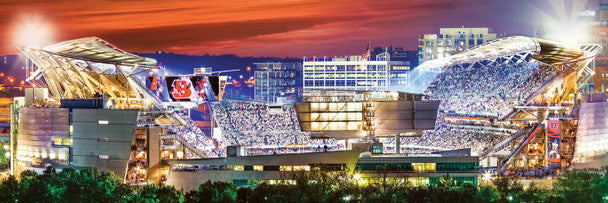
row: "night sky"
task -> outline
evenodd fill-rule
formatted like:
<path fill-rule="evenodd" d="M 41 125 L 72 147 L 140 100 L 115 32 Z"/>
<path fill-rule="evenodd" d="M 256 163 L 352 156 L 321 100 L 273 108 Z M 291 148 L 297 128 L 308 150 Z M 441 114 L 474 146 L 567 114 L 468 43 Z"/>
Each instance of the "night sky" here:
<path fill-rule="evenodd" d="M 17 54 L 16 46 L 19 36 L 13 33 L 35 32 L 34 37 L 45 34 L 44 44 L 89 36 L 98 36 L 129 52 L 149 52 L 160 51 L 190 54 L 236 54 L 240 56 L 265 56 L 288 57 L 349 55 L 362 53 L 370 40 L 372 46 L 402 46 L 408 49 L 416 49 L 418 35 L 425 33 L 437 33 L 440 27 L 491 27 L 498 33 L 531 35 L 540 21 L 538 13 L 540 3 L 527 0 L 371 0 L 295 0 L 273 1 L 257 0 L 237 1 L 225 0 L 185 1 L 136 1 L 97 1 L 93 0 L 73 1 L 69 0 L 41 1 L 28 1 L 15 0 L 0 2 L 0 54 Z M 32 22 L 35 29 L 25 28 Z"/>

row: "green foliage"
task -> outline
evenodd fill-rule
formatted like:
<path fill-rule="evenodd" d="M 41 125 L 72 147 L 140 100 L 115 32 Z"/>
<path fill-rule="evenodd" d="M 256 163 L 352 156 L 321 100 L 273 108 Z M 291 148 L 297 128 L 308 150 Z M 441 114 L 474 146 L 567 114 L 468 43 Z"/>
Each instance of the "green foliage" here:
<path fill-rule="evenodd" d="M 189 202 L 235 202 L 237 195 L 237 187 L 231 183 L 223 182 L 215 182 L 207 181 L 206 183 L 202 184 L 195 190 L 191 191 L 186 194 L 186 201 Z"/>
<path fill-rule="evenodd" d="M 184 202 L 185 198 L 181 190 L 177 190 L 172 186 L 157 186 L 153 184 L 149 184 L 151 185 L 146 185 L 142 187 L 137 191 L 135 196 L 133 199 L 134 202 L 162 202 L 173 203 Z"/>
<path fill-rule="evenodd" d="M 460 198 L 458 199 L 462 202 L 465 202 L 476 199 L 476 197 L 478 190 L 477 186 L 471 183 L 467 182 L 466 182 L 461 185 L 461 186 L 457 188 L 458 193 L 460 194 Z"/>
<path fill-rule="evenodd" d="M 375 181 L 362 188 L 361 193 L 362 198 L 362 202 L 395 202 L 404 201 L 408 195 L 408 191 L 411 186 L 407 180 L 407 177 L 396 177 L 390 178 L 385 174 L 381 174 L 381 177 Z"/>
<path fill-rule="evenodd" d="M 536 185 L 536 183 L 532 182 L 528 187 L 527 189 L 517 194 L 516 198 L 518 202 L 544 202 L 544 200 L 548 198 L 547 195 L 550 191 L 547 190 Z"/>
<path fill-rule="evenodd" d="M 559 177 L 553 187 L 554 187 L 555 192 L 561 195 L 564 201 L 569 202 L 600 202 L 604 201 L 603 197 L 608 197 L 608 179 L 605 174 L 603 177 L 599 174 L 573 170 L 572 172 L 567 170 Z"/>
<path fill-rule="evenodd" d="M 0 166 L 4 166 L 4 165 L 8 164 L 9 159 L 6 155 L 6 150 L 5 152 L 4 148 L 0 147 Z"/>
<path fill-rule="evenodd" d="M 495 187 L 489 186 L 482 186 L 484 187 L 480 187 L 479 191 L 477 192 L 476 199 L 480 201 L 481 202 L 495 202 L 500 200 L 500 196 L 499 192 Z"/>
<path fill-rule="evenodd" d="M 72 168 L 66 168 L 58 173 L 51 167 L 47 167 L 41 175 L 28 170 L 22 172 L 19 179 L 11 175 L 0 182 L 0 202 L 144 202 L 148 203 L 167 202 L 359 202 L 603 202 L 608 195 L 608 176 L 599 174 L 579 171 L 565 171 L 563 175 L 557 179 L 551 190 L 531 183 L 525 191 L 519 181 L 511 177 L 500 176 L 493 181 L 494 186 L 486 186 L 478 187 L 470 182 L 457 186 L 450 175 L 443 175 L 435 186 L 425 186 L 415 187 L 410 185 L 406 177 L 390 177 L 386 174 L 382 174 L 377 178 L 360 186 L 348 173 L 318 171 L 289 173 L 289 177 L 280 184 L 270 185 L 263 183 L 254 188 L 244 187 L 238 188 L 233 184 L 225 182 L 205 182 L 196 189 L 185 193 L 171 186 L 146 185 L 141 187 L 130 187 L 112 173 L 91 168 L 86 168 L 79 171 Z"/>
<path fill-rule="evenodd" d="M 446 174 L 442 176 L 439 178 L 439 182 L 437 183 L 437 187 L 441 189 L 447 190 L 448 189 L 455 187 L 456 184 L 454 180 L 450 175 L 446 173 Z"/>
<path fill-rule="evenodd" d="M 492 181 L 493 184 L 496 188 L 500 194 L 502 199 L 504 200 L 508 198 L 509 197 L 513 197 L 518 193 L 522 191 L 523 191 L 523 186 L 515 177 L 509 176 L 503 176 L 501 175 Z"/>

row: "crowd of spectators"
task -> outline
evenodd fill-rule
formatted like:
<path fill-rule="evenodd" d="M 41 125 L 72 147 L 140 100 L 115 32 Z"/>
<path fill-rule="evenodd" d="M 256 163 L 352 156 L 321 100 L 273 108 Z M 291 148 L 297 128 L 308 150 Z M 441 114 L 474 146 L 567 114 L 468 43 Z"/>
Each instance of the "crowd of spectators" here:
<path fill-rule="evenodd" d="M 503 114 L 508 112 L 513 106 L 521 104 L 525 102 L 533 91 L 550 80 L 555 74 L 556 70 L 547 66 L 541 65 L 537 62 L 530 62 L 517 65 L 512 64 L 492 66 L 475 66 L 471 68 L 453 67 L 438 75 L 424 92 L 434 100 L 442 100 L 440 110 L 446 110 L 467 111 L 485 113 L 492 113 Z"/>
<path fill-rule="evenodd" d="M 461 112 L 461 117 L 473 117 L 478 118 L 482 115 L 495 115 L 486 117 L 493 119 L 510 111 L 512 107 L 523 103 L 539 88 L 551 80 L 553 76 L 557 75 L 556 70 L 533 61 L 528 63 L 522 63 L 515 65 L 511 63 L 493 66 L 451 67 L 439 74 L 424 92 L 433 100 L 441 100 L 440 111 L 445 112 Z M 421 137 L 401 137 L 401 143 L 402 147 L 401 152 L 408 153 L 422 153 L 437 150 L 432 148 L 447 150 L 470 148 L 473 154 L 477 154 L 506 138 L 520 127 L 516 125 L 502 125 L 498 126 L 493 122 L 452 121 L 446 118 L 446 114 L 438 114 L 435 130 L 424 132 Z M 384 139 L 386 153 L 394 150 L 394 138 Z"/>
<path fill-rule="evenodd" d="M 514 131 L 510 129 L 514 126 L 497 125 L 490 122 L 473 122 L 465 120 L 454 120 L 446 119 L 441 113 L 437 119 L 435 130 L 427 131 L 420 137 L 401 137 L 400 144 L 402 153 L 426 153 L 441 150 L 453 150 L 457 149 L 470 148 L 473 154 L 478 154 L 486 148 L 492 146 L 506 138 Z M 395 140 L 392 136 L 381 140 L 384 144 L 384 149 L 385 153 L 390 153 L 394 152 Z"/>
<path fill-rule="evenodd" d="M 331 150 L 343 149 L 343 145 L 338 145 L 336 139 L 311 139 L 310 133 L 301 132 L 294 107 L 290 105 L 271 108 L 263 103 L 234 100 L 224 100 L 212 104 L 213 113 L 222 131 L 223 138 L 226 145 L 241 145 L 248 146 L 248 150 L 255 154 L 289 153 L 290 152 L 314 152 L 318 146 L 322 147 L 327 146 Z M 284 148 L 289 145 L 301 145 L 306 147 L 296 148 Z"/>
<path fill-rule="evenodd" d="M 182 118 L 188 124 L 184 126 L 175 126 L 169 127 L 169 131 L 177 135 L 176 137 L 183 145 L 187 145 L 191 146 L 191 150 L 194 149 L 198 151 L 197 155 L 202 155 L 205 157 L 216 157 L 225 156 L 226 152 L 222 140 L 217 140 L 209 136 L 204 134 L 200 128 L 189 118 Z"/>

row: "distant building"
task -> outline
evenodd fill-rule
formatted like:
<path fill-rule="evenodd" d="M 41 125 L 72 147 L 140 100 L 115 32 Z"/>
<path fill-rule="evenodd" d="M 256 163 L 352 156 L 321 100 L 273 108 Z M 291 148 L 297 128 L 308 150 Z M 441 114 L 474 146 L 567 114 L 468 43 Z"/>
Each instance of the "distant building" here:
<path fill-rule="evenodd" d="M 389 53 L 391 57 L 389 58 L 393 61 L 408 61 L 412 69 L 418 65 L 418 54 L 417 50 L 406 50 L 405 51 L 403 47 L 395 47 L 394 50 L 392 46 L 388 46 L 386 47 L 374 47 L 373 51 L 371 53 L 371 57 L 374 58 L 379 54 L 381 54 L 385 52 Z"/>
<path fill-rule="evenodd" d="M 466 28 L 463 27 L 459 28 L 440 28 L 440 34 L 425 34 L 421 35 L 418 41 L 418 55 L 420 64 L 425 61 L 445 57 L 455 53 L 461 52 L 492 40 L 496 39 L 497 37 L 492 28 Z"/>
<path fill-rule="evenodd" d="M 316 58 L 316 57 L 305 59 L 303 63 L 303 89 L 355 90 L 368 91 L 382 91 L 397 90 L 404 86 L 408 83 L 408 74 L 412 65 L 407 61 L 401 61 L 393 60 L 390 52 L 384 52 L 376 55 L 374 61 L 373 57 L 367 57 L 358 55 L 345 57 L 323 58 Z"/>
<path fill-rule="evenodd" d="M 608 92 L 608 50 L 603 49 L 601 53 L 597 56 L 594 62 L 590 64 L 594 70 L 595 73 L 589 81 L 585 84 L 581 84 L 579 85 L 583 92 Z M 593 27 L 589 29 L 589 35 L 590 35 L 588 43 L 600 44 L 604 47 L 608 47 L 608 27 Z"/>
<path fill-rule="evenodd" d="M 269 62 L 265 63 L 255 63 L 256 69 L 254 75 L 255 82 L 254 91 L 254 99 L 260 101 L 270 102 L 274 103 L 280 101 L 284 102 L 295 101 L 297 97 L 298 93 L 302 86 L 300 78 L 302 67 L 300 63 L 286 63 Z"/>

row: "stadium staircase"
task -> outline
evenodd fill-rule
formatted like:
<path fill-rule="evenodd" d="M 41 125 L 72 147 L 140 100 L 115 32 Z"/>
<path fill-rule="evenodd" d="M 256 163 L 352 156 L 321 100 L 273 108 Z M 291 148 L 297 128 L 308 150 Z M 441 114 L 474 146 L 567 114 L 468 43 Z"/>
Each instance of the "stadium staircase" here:
<path fill-rule="evenodd" d="M 173 111 L 169 111 L 163 107 L 162 102 L 157 97 L 153 95 L 148 91 L 146 89 L 144 84 L 142 84 L 140 80 L 136 79 L 132 79 L 127 82 L 133 82 L 132 86 L 139 92 L 143 94 L 145 98 L 148 98 L 148 101 L 152 102 L 154 106 L 162 111 L 166 112 L 165 115 L 173 122 L 179 126 L 183 126 L 187 129 L 198 135 L 204 135 L 202 131 L 197 127 L 192 125 L 183 118 Z M 199 149 L 186 141 L 185 139 L 178 135 L 174 137 L 187 149 L 193 153 L 197 156 L 201 157 L 205 157 L 204 153 Z"/>
<path fill-rule="evenodd" d="M 505 169 L 506 165 L 510 162 L 512 157 L 519 153 L 522 148 L 528 143 L 530 142 L 530 140 L 536 135 L 535 131 L 536 132 L 542 124 L 537 124 L 528 132 L 524 139 L 522 139 L 518 145 L 515 148 L 507 157 L 506 159 L 501 162 L 500 167 L 500 171 L 505 171 Z"/>
<path fill-rule="evenodd" d="M 511 136 L 495 145 L 493 147 L 483 151 L 480 155 L 480 158 L 485 158 L 488 154 L 502 150 L 509 146 L 508 144 L 524 135 L 528 132 L 529 132 L 532 127 L 527 127 L 523 128 L 518 131 Z"/>

